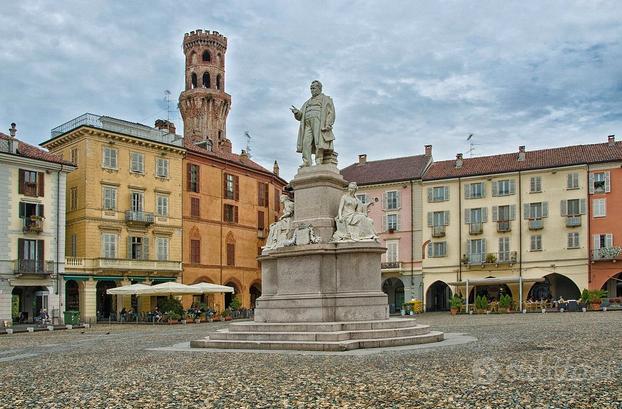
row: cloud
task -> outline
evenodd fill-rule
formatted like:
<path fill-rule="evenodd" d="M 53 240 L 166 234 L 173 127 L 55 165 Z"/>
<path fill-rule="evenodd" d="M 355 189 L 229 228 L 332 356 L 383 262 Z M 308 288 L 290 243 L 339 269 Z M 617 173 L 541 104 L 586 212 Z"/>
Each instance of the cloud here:
<path fill-rule="evenodd" d="M 292 105 L 300 106 L 307 98 L 310 80 L 321 79 L 326 93 L 334 98 L 337 112 L 336 144 L 341 166 L 354 162 L 358 153 L 368 153 L 369 160 L 422 153 L 424 144 L 433 143 L 435 159 L 452 158 L 457 151 L 467 152 L 466 136 L 474 132 L 475 155 L 515 150 L 519 144 L 532 148 L 602 141 L 622 125 L 622 67 L 622 18 L 617 2 L 461 2 L 395 1 L 382 6 L 377 1 L 329 2 L 278 1 L 274 2 L 218 1 L 50 2 L 35 1 L 6 3 L 0 18 L 0 128 L 17 121 L 20 137 L 34 143 L 47 139 L 51 128 L 88 111 L 148 124 L 167 116 L 164 89 L 171 90 L 173 104 L 184 86 L 183 33 L 198 28 L 217 30 L 228 37 L 226 89 L 233 97 L 227 132 L 238 152 L 246 143 L 243 132 L 250 131 L 253 158 L 268 168 L 278 159 L 284 177 L 293 177 L 300 159 L 294 152 L 298 124 L 287 108 Z M 181 130 L 179 113 L 173 112 L 173 119 Z"/>

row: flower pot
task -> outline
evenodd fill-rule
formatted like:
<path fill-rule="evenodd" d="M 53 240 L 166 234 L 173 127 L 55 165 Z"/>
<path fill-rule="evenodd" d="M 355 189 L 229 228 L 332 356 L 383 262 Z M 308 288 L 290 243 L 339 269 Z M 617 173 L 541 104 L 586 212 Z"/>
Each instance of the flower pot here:
<path fill-rule="evenodd" d="M 182 322 L 180 323 L 186 325 L 187 324 L 187 320 L 183 319 L 179 322 Z"/>
<path fill-rule="evenodd" d="M 202 319 L 198 318 L 193 321 L 197 324 L 201 323 L 201 320 Z"/>
<path fill-rule="evenodd" d="M 600 309 L 600 303 L 591 303 L 591 309 L 595 311 L 601 310 Z"/>
<path fill-rule="evenodd" d="M 231 321 L 232 319 L 232 317 L 230 316 L 228 316 L 223 319 L 226 321 Z"/>
<path fill-rule="evenodd" d="M 457 308 L 452 307 L 450 310 L 451 315 L 454 316 L 458 314 L 459 309 Z"/>

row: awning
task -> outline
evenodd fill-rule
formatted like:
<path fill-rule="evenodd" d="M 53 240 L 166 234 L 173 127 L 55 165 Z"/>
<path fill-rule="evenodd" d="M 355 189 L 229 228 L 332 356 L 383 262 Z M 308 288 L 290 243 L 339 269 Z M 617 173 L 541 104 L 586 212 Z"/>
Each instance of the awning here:
<path fill-rule="evenodd" d="M 85 281 L 89 280 L 90 276 L 85 276 L 67 275 L 63 275 L 64 280 L 84 281 Z"/>
<path fill-rule="evenodd" d="M 234 288 L 229 286 L 207 283 L 198 283 L 189 286 L 195 288 L 203 294 L 216 293 L 234 293 Z"/>
<path fill-rule="evenodd" d="M 166 282 L 138 290 L 137 295 L 168 296 L 190 294 L 202 294 L 201 290 L 194 288 L 190 286 L 175 282 Z"/>
<path fill-rule="evenodd" d="M 522 278 L 519 276 L 508 276 L 504 277 L 494 277 L 488 278 L 470 279 L 462 281 L 446 283 L 451 286 L 464 286 L 468 283 L 469 286 L 495 285 L 500 284 L 517 283 L 526 283 L 545 282 L 545 278 Z"/>
<path fill-rule="evenodd" d="M 139 290 L 144 289 L 150 288 L 150 286 L 143 284 L 134 284 L 125 286 L 113 288 L 107 290 L 107 294 L 112 295 L 132 295 L 137 294 Z"/>

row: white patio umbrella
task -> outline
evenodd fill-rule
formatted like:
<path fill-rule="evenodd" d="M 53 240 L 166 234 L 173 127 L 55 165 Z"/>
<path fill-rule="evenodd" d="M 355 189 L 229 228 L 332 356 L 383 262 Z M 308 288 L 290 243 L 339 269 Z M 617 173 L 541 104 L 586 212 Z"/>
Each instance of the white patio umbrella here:
<path fill-rule="evenodd" d="M 176 282 L 165 282 L 160 284 L 159 284 L 142 289 L 138 290 L 137 295 L 159 296 L 169 296 L 191 294 L 201 294 L 200 290 L 196 288 Z"/>
<path fill-rule="evenodd" d="M 150 286 L 148 285 L 138 283 L 136 284 L 113 288 L 107 290 L 107 294 L 112 295 L 131 295 L 138 294 L 139 291 L 146 288 L 150 288 Z"/>
<path fill-rule="evenodd" d="M 200 294 L 221 293 L 234 293 L 234 289 L 233 287 L 221 285 L 202 282 L 195 284 L 189 286 L 201 291 Z"/>

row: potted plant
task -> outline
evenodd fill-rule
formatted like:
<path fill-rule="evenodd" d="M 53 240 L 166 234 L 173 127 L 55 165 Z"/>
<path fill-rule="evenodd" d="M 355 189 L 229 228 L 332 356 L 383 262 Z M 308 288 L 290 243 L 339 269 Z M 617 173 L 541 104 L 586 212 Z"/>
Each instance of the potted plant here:
<path fill-rule="evenodd" d="M 583 312 L 586 312 L 588 303 L 589 301 L 589 290 L 585 289 L 583 289 L 579 301 L 579 307 L 581 307 Z"/>
<path fill-rule="evenodd" d="M 593 310 L 600 310 L 600 306 L 602 301 L 601 299 L 607 296 L 607 292 L 603 290 L 589 290 L 589 296 L 588 300 L 591 306 L 592 311 Z"/>
<path fill-rule="evenodd" d="M 458 314 L 463 303 L 462 298 L 456 294 L 455 294 L 451 297 L 450 302 L 450 314 L 454 316 Z"/>
<path fill-rule="evenodd" d="M 475 305 L 477 313 L 483 313 L 487 311 L 488 309 L 488 298 L 484 295 L 477 295 L 475 301 Z"/>
<path fill-rule="evenodd" d="M 508 313 L 510 313 L 511 312 L 512 298 L 509 294 L 503 294 L 500 296 L 499 303 L 499 307 L 503 309 Z"/>
<path fill-rule="evenodd" d="M 225 309 L 222 314 L 223 320 L 226 321 L 230 321 L 232 320 L 231 311 L 229 309 Z"/>
<path fill-rule="evenodd" d="M 493 253 L 488 253 L 486 256 L 486 263 L 491 264 L 497 263 L 496 262 L 497 258 L 495 254 Z"/>
<path fill-rule="evenodd" d="M 174 312 L 168 312 L 167 315 L 167 321 L 169 324 L 173 324 L 178 323 L 178 322 L 181 317 L 181 315 Z"/>

